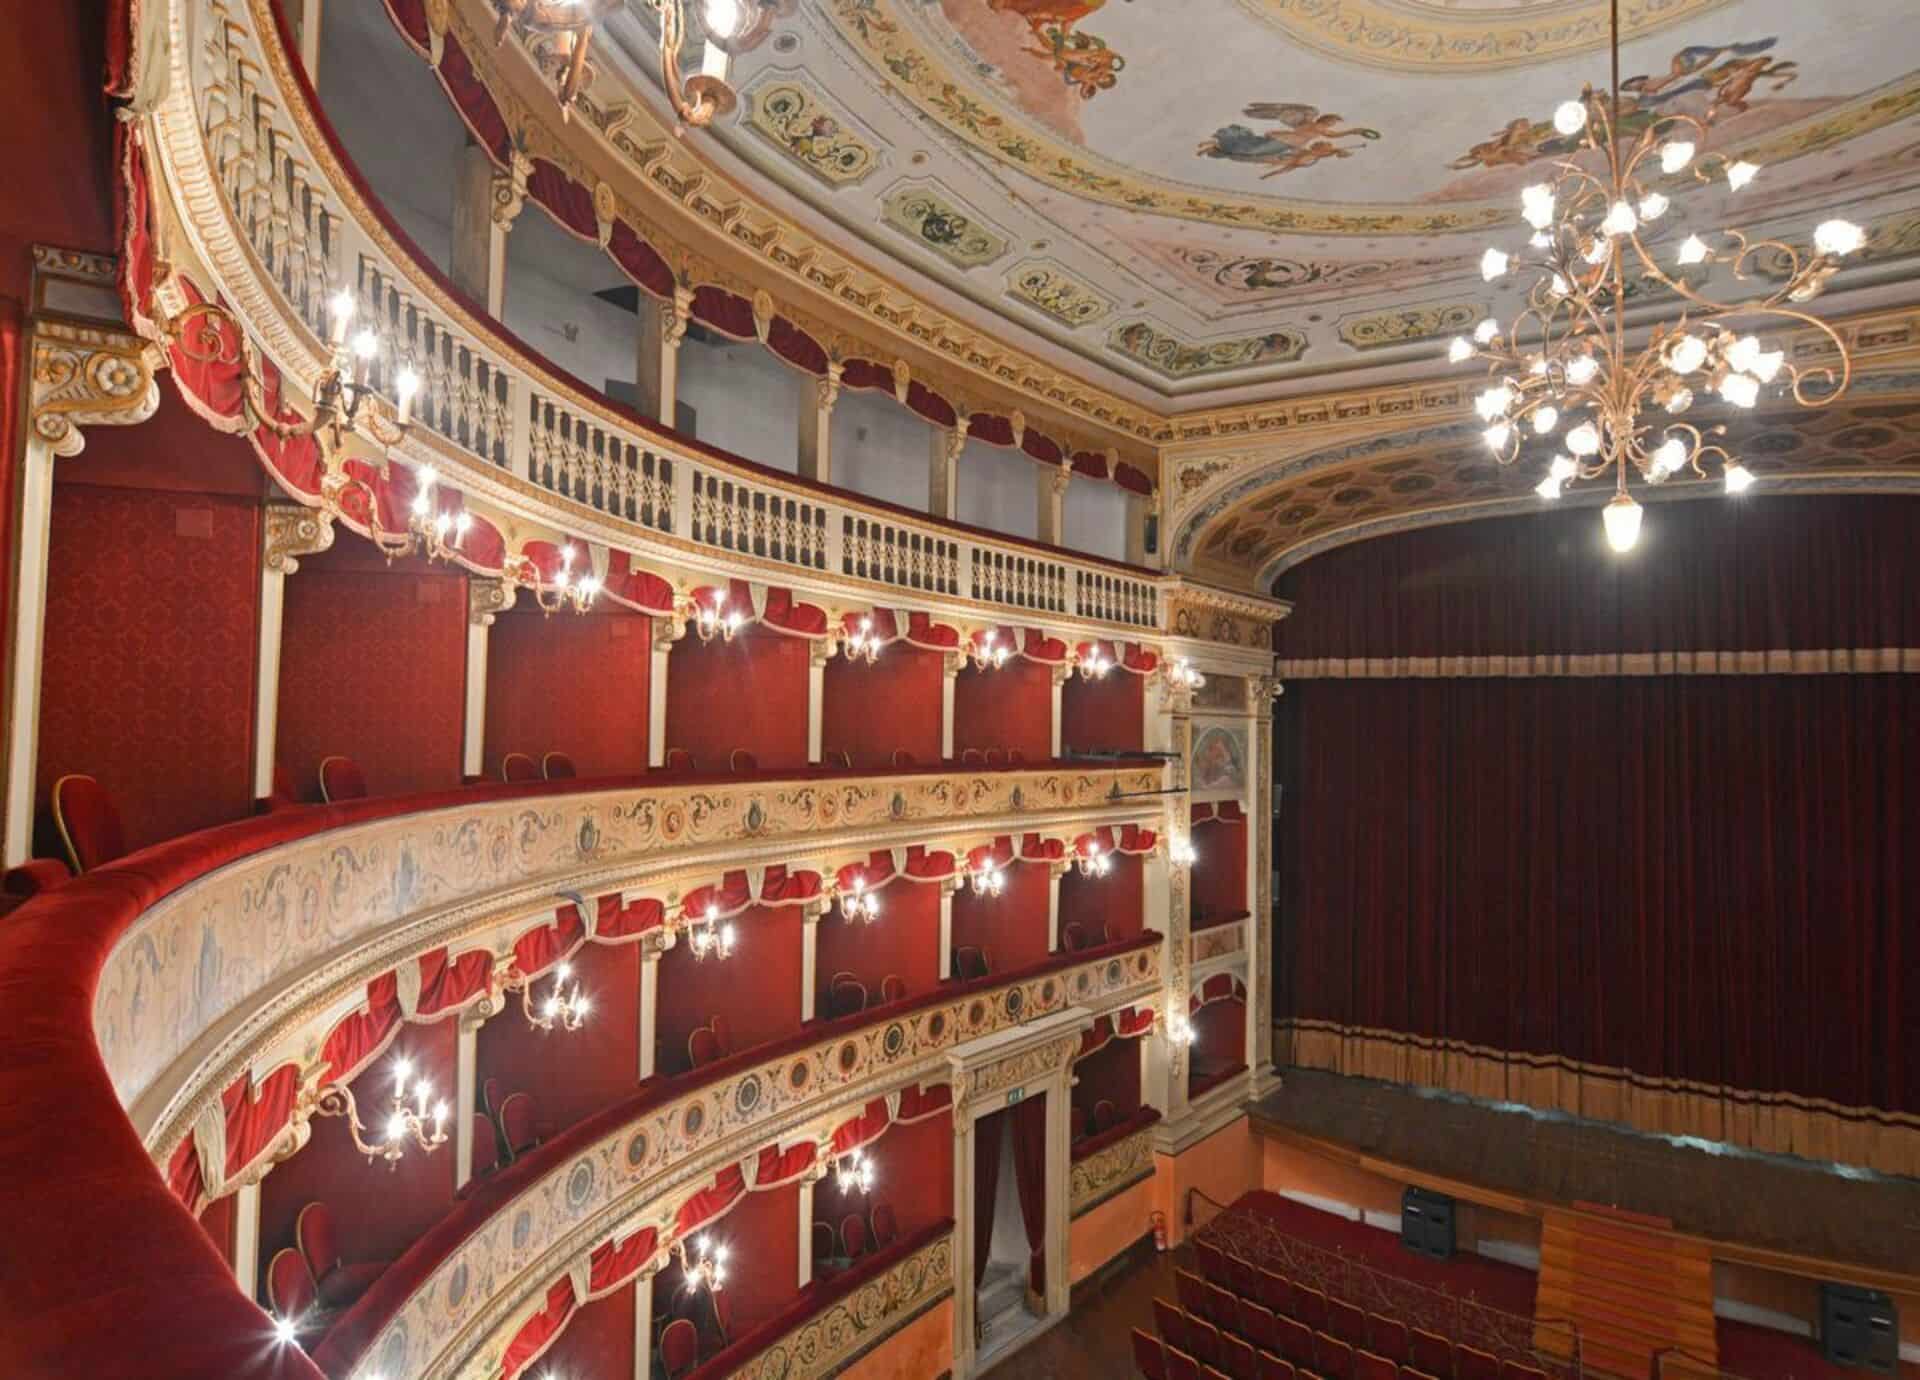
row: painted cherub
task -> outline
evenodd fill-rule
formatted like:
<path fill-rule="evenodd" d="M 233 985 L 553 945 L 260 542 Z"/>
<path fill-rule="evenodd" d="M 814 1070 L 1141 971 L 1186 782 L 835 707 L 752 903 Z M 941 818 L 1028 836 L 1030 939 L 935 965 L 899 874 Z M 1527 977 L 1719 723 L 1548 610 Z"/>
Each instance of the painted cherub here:
<path fill-rule="evenodd" d="M 1494 137 L 1471 146 L 1468 152 L 1451 161 L 1449 168 L 1462 171 L 1478 167 L 1517 166 L 1533 161 L 1540 153 L 1539 144 L 1546 135 L 1552 132 L 1549 126 L 1537 124 L 1523 116 L 1510 121 Z"/>
<path fill-rule="evenodd" d="M 1322 112 L 1310 104 L 1286 102 L 1255 102 L 1243 107 L 1243 115 L 1253 120 L 1278 120 L 1299 140 L 1329 140 L 1352 136 L 1376 141 L 1380 136 L 1379 131 L 1364 127 L 1340 128 L 1345 118 L 1338 114 Z"/>

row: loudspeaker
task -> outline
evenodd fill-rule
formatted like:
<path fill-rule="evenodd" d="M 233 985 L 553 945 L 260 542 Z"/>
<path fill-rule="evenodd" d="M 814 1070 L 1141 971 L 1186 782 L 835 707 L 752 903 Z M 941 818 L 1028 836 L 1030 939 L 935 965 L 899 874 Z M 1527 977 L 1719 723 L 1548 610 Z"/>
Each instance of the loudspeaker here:
<path fill-rule="evenodd" d="M 1837 1364 L 1863 1367 L 1876 1373 L 1893 1375 L 1898 1367 L 1899 1330 L 1897 1310 L 1888 1294 L 1855 1286 L 1825 1283 L 1820 1286 L 1820 1337 L 1824 1358 Z"/>
<path fill-rule="evenodd" d="M 1442 1260 L 1450 1258 L 1455 1252 L 1455 1199 L 1409 1185 L 1403 1192 L 1401 1237 L 1403 1246 L 1418 1253 Z"/>

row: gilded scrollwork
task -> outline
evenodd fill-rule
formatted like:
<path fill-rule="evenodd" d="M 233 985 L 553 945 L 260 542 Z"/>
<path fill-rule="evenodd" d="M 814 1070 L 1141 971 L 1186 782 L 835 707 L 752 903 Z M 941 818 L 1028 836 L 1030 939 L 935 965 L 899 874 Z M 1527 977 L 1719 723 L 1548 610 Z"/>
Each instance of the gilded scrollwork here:
<path fill-rule="evenodd" d="M 83 425 L 135 425 L 151 416 L 160 402 L 156 374 L 161 358 L 157 348 L 131 335 L 61 322 L 40 321 L 34 325 L 30 409 L 32 433 L 58 456 L 73 457 L 84 449 Z"/>
<path fill-rule="evenodd" d="M 810 1380 L 836 1373 L 849 1360 L 904 1324 L 953 1289 L 954 1238 L 947 1236 L 928 1245 L 767 1348 L 735 1375 L 741 1380 Z"/>
<path fill-rule="evenodd" d="M 1082 1160 L 1073 1162 L 1070 1171 L 1070 1212 L 1077 1217 L 1119 1188 L 1129 1185 L 1153 1172 L 1153 1144 L 1151 1127 L 1144 1128 Z"/>
<path fill-rule="evenodd" d="M 263 565 L 268 572 L 291 576 L 299 570 L 299 558 L 321 553 L 331 548 L 335 535 L 332 515 L 324 510 L 295 503 L 277 501 L 266 504 L 263 540 Z"/>

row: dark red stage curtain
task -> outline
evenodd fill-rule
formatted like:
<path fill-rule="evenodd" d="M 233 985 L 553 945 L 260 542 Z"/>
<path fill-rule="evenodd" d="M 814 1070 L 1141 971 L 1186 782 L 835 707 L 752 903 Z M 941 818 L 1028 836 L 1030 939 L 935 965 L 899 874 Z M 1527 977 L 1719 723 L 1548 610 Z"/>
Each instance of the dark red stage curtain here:
<path fill-rule="evenodd" d="M 498 615 L 489 633 L 484 763 L 489 777 L 497 779 L 500 759 L 509 752 L 527 753 L 537 764 L 548 750 L 569 754 L 582 777 L 634 774 L 644 771 L 647 761 L 648 693 L 650 622 L 645 616 L 614 608 L 583 617 L 571 614 L 547 616 L 534 607 Z"/>
<path fill-rule="evenodd" d="M 991 1251 L 999 1179 L 1003 1128 L 1010 1113 L 1007 1109 L 979 1118 L 974 1124 L 973 1227 L 973 1284 L 976 1291 L 983 1281 Z"/>
<path fill-rule="evenodd" d="M 856 768 L 881 770 L 890 766 L 896 748 L 910 753 L 922 766 L 940 761 L 942 741 L 943 656 L 940 652 L 921 650 L 898 640 L 885 648 L 874 665 L 835 656 L 825 666 L 823 712 L 823 745 L 831 764 L 835 750 L 849 753 Z"/>
<path fill-rule="evenodd" d="M 1102 943 L 1103 930 L 1113 941 L 1137 937 L 1143 930 L 1143 870 L 1141 858 L 1109 851 L 1110 870 L 1106 877 L 1086 877 L 1071 869 L 1061 880 L 1060 917 L 1063 947 L 1069 922 L 1081 925 L 1090 944 Z"/>
<path fill-rule="evenodd" d="M 1004 867 L 1004 891 L 999 897 L 983 896 L 969 889 L 957 892 L 953 899 L 952 942 L 956 950 L 966 945 L 986 949 L 993 974 L 1006 973 L 1045 961 L 1049 956 L 1047 915 L 1048 911 L 1049 865 L 1015 860 Z"/>
<path fill-rule="evenodd" d="M 1012 1120 L 1011 1144 L 1020 1209 L 1031 1253 L 1029 1283 L 1036 1292 L 1044 1291 L 1044 1252 L 1046 1237 L 1046 1180 L 1048 1095 L 1027 1098 L 1008 1110 Z"/>
<path fill-rule="evenodd" d="M 686 1039 L 693 1029 L 721 1016 L 727 1025 L 735 1053 L 798 1031 L 801 1023 L 802 906 L 754 907 L 733 918 L 739 943 L 732 958 L 696 960 L 684 939 L 660 959 L 657 1070 L 662 1074 L 682 1072 L 690 1067 Z"/>
<path fill-rule="evenodd" d="M 331 551 L 301 560 L 301 570 L 286 582 L 276 759 L 291 774 L 302 799 L 317 799 L 317 768 L 323 757 L 340 753 L 360 763 L 373 796 L 451 788 L 460 785 L 465 703 L 467 594 L 465 573 L 414 561 L 396 561 L 390 568 L 370 544 L 343 533 Z"/>
<path fill-rule="evenodd" d="M 527 1374 L 559 1380 L 592 1380 L 596 1377 L 627 1377 L 633 1376 L 635 1288 L 630 1284 L 607 1295 L 578 1306 L 560 1334 Z"/>
<path fill-rule="evenodd" d="M 1192 925 L 1200 929 L 1247 913 L 1247 823 L 1243 815 L 1232 819 L 1213 819 L 1192 828 L 1190 835 L 1198 855 L 1190 874 Z"/>
<path fill-rule="evenodd" d="M 1920 528 L 1920 498 L 1765 496 L 1755 493 L 1736 502 L 1708 501 L 1648 504 L 1638 548 L 1624 560 L 1605 546 L 1599 521 L 1590 508 L 1458 524 L 1347 546 L 1307 562 L 1281 579 L 1279 593 L 1294 601 L 1294 612 L 1276 630 L 1276 650 L 1283 659 L 1920 646 L 1920 600 L 1913 595 L 1920 564 L 1913 533 Z"/>
<path fill-rule="evenodd" d="M 1464 1042 L 1541 1061 L 1576 1060 L 1667 1078 L 1907 1112 L 1920 1111 L 1920 1063 L 1901 989 L 1920 931 L 1920 676 L 1831 676 L 1292 682 L 1280 719 L 1286 804 L 1281 821 L 1282 876 L 1276 1008 L 1294 1018 Z"/>
<path fill-rule="evenodd" d="M 561 1131 L 633 1094 L 638 1075 L 640 945 L 636 944 L 607 945 L 588 943 L 575 950 L 567 961 L 593 1009 L 580 1030 L 539 1031 L 525 1021 L 520 996 L 509 996 L 507 1010 L 481 1027 L 477 1037 L 477 1070 L 481 1087 L 488 1078 L 499 1078 L 502 1094 L 525 1090 L 533 1096 L 538 1121 Z M 535 984 L 535 996 L 543 997 L 554 989 L 551 970 Z"/>
<path fill-rule="evenodd" d="M 1062 688 L 1062 749 L 1138 751 L 1144 747 L 1145 677 L 1116 667 L 1101 679 L 1089 681 L 1075 673 Z"/>
<path fill-rule="evenodd" d="M 667 747 L 687 749 L 703 771 L 727 771 L 732 750 L 742 748 L 753 754 L 761 771 L 807 765 L 809 656 L 814 641 L 749 627 L 743 628 L 730 644 L 719 638 L 704 644 L 691 630 L 668 657 Z"/>
<path fill-rule="evenodd" d="M 882 908 L 880 918 L 871 924 L 847 922 L 836 907 L 818 922 L 816 1012 L 823 1016 L 829 1011 L 826 998 L 834 973 L 849 971 L 868 988 L 868 1002 L 878 1002 L 883 978 L 897 974 L 905 984 L 908 996 L 923 996 L 939 982 L 939 886 L 900 879 L 873 892 Z"/>
<path fill-rule="evenodd" d="M 957 756 L 968 748 L 1018 750 L 1030 763 L 1048 760 L 1052 755 L 1052 667 L 1016 655 L 1000 668 L 981 672 L 969 663 L 957 676 L 955 691 L 954 749 Z"/>
<path fill-rule="evenodd" d="M 797 1180 L 769 1190 L 749 1193 L 707 1234 L 728 1248 L 726 1291 L 731 1303 L 730 1330 L 734 1335 L 743 1335 L 761 1322 L 782 1312 L 798 1293 L 799 1185 Z"/>
<path fill-rule="evenodd" d="M 96 776 L 118 805 L 130 849 L 244 817 L 252 811 L 251 751 L 259 594 L 260 506 L 255 497 L 59 483 L 54 496 L 47 592 L 47 629 L 41 701 L 39 779 L 43 799 L 59 776 L 74 772 Z M 202 453 L 238 444 L 211 434 L 175 400 L 169 410 L 193 426 L 195 449 Z M 134 429 L 97 428 L 95 440 L 108 446 L 160 424 Z M 149 438 L 159 446 L 175 433 L 169 427 Z M 57 856 L 57 838 L 44 844 Z"/>
<path fill-rule="evenodd" d="M 396 1259 L 452 1207 L 454 1190 L 453 1130 L 449 1116 L 448 1144 L 430 1155 L 413 1149 L 389 1169 L 383 1162 L 370 1162 L 352 1144 L 344 1117 L 315 1117 L 310 1142 L 262 1180 L 260 1234 L 262 1265 L 280 1248 L 295 1245 L 295 1225 L 300 1209 L 311 1201 L 325 1201 L 333 1209 L 343 1257 L 352 1262 Z M 408 1026 L 384 1054 L 350 1084 L 370 1140 L 381 1134 L 393 1087 L 393 1060 L 404 1056 L 451 1107 L 455 1097 L 456 1020 L 450 1018 L 429 1024 Z"/>

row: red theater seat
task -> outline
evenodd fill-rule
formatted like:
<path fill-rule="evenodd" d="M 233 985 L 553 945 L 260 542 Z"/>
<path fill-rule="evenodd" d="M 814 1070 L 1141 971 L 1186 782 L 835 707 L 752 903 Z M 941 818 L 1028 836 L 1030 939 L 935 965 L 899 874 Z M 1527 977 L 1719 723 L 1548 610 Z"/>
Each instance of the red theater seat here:
<path fill-rule="evenodd" d="M 1181 1350 L 1168 1348 L 1166 1354 L 1168 1380 L 1201 1380 L 1200 1366 L 1195 1357 Z"/>
<path fill-rule="evenodd" d="M 884 1004 L 904 1000 L 907 995 L 907 988 L 903 978 L 895 974 L 888 974 L 883 978 L 880 988 L 880 1001 Z"/>
<path fill-rule="evenodd" d="M 694 1323 L 684 1316 L 670 1321 L 660 1335 L 660 1356 L 667 1380 L 676 1380 L 692 1371 L 699 1364 L 699 1335 Z"/>
<path fill-rule="evenodd" d="M 534 1102 L 530 1094 L 524 1091 L 517 1091 L 506 1096 L 500 1104 L 499 1115 L 499 1128 L 508 1152 L 509 1159 L 516 1159 L 539 1142 L 534 1127 Z"/>
<path fill-rule="evenodd" d="M 1167 1380 L 1166 1356 L 1161 1341 L 1137 1328 L 1131 1330 L 1132 1349 L 1136 1371 L 1147 1380 Z"/>
<path fill-rule="evenodd" d="M 558 751 L 549 751 L 543 756 L 541 767 L 543 778 L 549 780 L 565 780 L 576 779 L 577 773 L 574 761 L 568 754 Z"/>
<path fill-rule="evenodd" d="M 1294 1288 L 1295 1316 L 1315 1332 L 1325 1330 L 1328 1323 L 1328 1300 L 1323 1290 L 1296 1282 Z"/>
<path fill-rule="evenodd" d="M 318 777 L 323 802 L 334 803 L 367 798 L 368 793 L 365 776 L 358 763 L 345 756 L 333 755 L 323 759 L 319 766 Z"/>
<path fill-rule="evenodd" d="M 961 766 L 984 767 L 986 763 L 985 753 L 979 749 L 970 747 L 962 750 L 960 758 Z"/>
<path fill-rule="evenodd" d="M 1222 1351 L 1220 1335 L 1216 1326 L 1209 1320 L 1189 1313 L 1187 1330 L 1195 1358 L 1205 1365 L 1215 1365 L 1221 1358 Z"/>
<path fill-rule="evenodd" d="M 989 768 L 999 768 L 1005 764 L 1005 756 L 1001 748 L 987 748 L 983 754 L 983 765 Z"/>
<path fill-rule="evenodd" d="M 866 1254 L 869 1248 L 867 1226 L 857 1212 L 844 1216 L 839 1227 L 839 1237 L 846 1255 L 853 1260 Z"/>
<path fill-rule="evenodd" d="M 885 1250 L 899 1235 L 896 1217 L 889 1203 L 878 1203 L 872 1208 L 871 1219 L 873 1242 L 876 1250 Z"/>
<path fill-rule="evenodd" d="M 1077 952 L 1087 947 L 1087 938 L 1085 928 L 1079 921 L 1069 921 L 1061 929 L 1061 946 L 1063 952 Z"/>
<path fill-rule="evenodd" d="M 967 980 L 986 977 L 990 972 L 990 960 L 986 949 L 974 946 L 963 946 L 954 953 L 954 970 L 957 978 Z"/>
<path fill-rule="evenodd" d="M 1257 1299 L 1259 1295 L 1259 1272 L 1253 1265 L 1238 1256 L 1229 1254 L 1227 1260 L 1230 1281 L 1229 1286 L 1234 1293 L 1244 1298 Z"/>
<path fill-rule="evenodd" d="M 1285 1277 L 1268 1270 L 1260 1269 L 1258 1273 L 1256 1296 L 1266 1308 L 1277 1316 L 1290 1314 L 1292 1302 L 1292 1292 L 1290 1283 Z"/>
<path fill-rule="evenodd" d="M 289 1247 L 275 1253 L 267 1267 L 267 1291 L 270 1308 L 277 1318 L 293 1323 L 298 1332 L 309 1336 L 324 1329 L 324 1320 L 317 1304 L 317 1292 L 310 1269 L 299 1251 Z"/>
<path fill-rule="evenodd" d="M 916 759 L 914 754 L 904 749 L 895 749 L 891 754 L 891 764 L 895 769 L 910 768 L 916 765 Z"/>
<path fill-rule="evenodd" d="M 336 1228 L 330 1207 L 323 1202 L 310 1202 L 302 1208 L 296 1220 L 296 1240 L 317 1287 L 317 1296 L 322 1307 L 331 1311 L 343 1309 L 359 1298 L 385 1270 L 385 1262 L 347 1263 L 341 1256 Z"/>
<path fill-rule="evenodd" d="M 1202 1240 L 1196 1242 L 1195 1248 L 1196 1258 L 1201 1274 L 1207 1279 L 1224 1285 L 1231 1279 L 1224 1252 L 1209 1241 Z"/>
<path fill-rule="evenodd" d="M 1438 1334 L 1421 1328 L 1413 1328 L 1410 1332 L 1409 1346 L 1411 1367 L 1435 1376 L 1452 1377 L 1454 1368 L 1452 1341 Z"/>
<path fill-rule="evenodd" d="M 1119 1121 L 1116 1106 L 1110 1099 L 1101 1099 L 1093 1106 L 1091 1122 L 1093 1134 L 1100 1135 L 1111 1129 Z"/>
<path fill-rule="evenodd" d="M 754 754 L 744 749 L 736 748 L 730 753 L 729 768 L 732 773 L 737 775 L 750 774 L 758 770 L 757 760 Z"/>
<path fill-rule="evenodd" d="M 1280 1333 L 1276 1317 L 1270 1310 L 1254 1300 L 1242 1295 L 1238 1301 L 1239 1332 L 1257 1347 L 1266 1351 L 1278 1351 L 1281 1347 Z"/>
<path fill-rule="evenodd" d="M 77 876 L 124 856 L 127 850 L 120 815 L 111 798 L 93 776 L 70 774 L 58 779 L 51 790 L 51 805 L 55 823 L 70 865 Z"/>
<path fill-rule="evenodd" d="M 722 1057 L 718 1038 L 710 1027 L 703 1026 L 695 1029 L 688 1037 L 688 1055 L 692 1068 L 698 1069 L 717 1061 Z"/>
<path fill-rule="evenodd" d="M 1262 1351 L 1259 1358 L 1259 1380 L 1296 1380 L 1295 1369 L 1291 1362 L 1268 1351 Z"/>
<path fill-rule="evenodd" d="M 1224 1353 L 1222 1369 L 1235 1380 L 1257 1380 L 1257 1358 L 1255 1348 L 1241 1337 L 1228 1335 L 1222 1338 Z"/>
<path fill-rule="evenodd" d="M 1353 1349 L 1350 1344 L 1324 1331 L 1315 1333 L 1315 1344 L 1318 1361 L 1316 1369 L 1329 1380 L 1353 1380 Z"/>
<path fill-rule="evenodd" d="M 1547 1373 L 1543 1368 L 1527 1365 L 1510 1359 L 1501 1361 L 1501 1380 L 1547 1380 Z"/>
<path fill-rule="evenodd" d="M 1197 1317 L 1205 1316 L 1207 1306 L 1206 1281 L 1198 1275 L 1184 1269 L 1177 1269 L 1175 1276 L 1176 1291 L 1181 1306 L 1189 1315 Z"/>
<path fill-rule="evenodd" d="M 1090 1134 L 1091 1124 L 1089 1114 L 1083 1106 L 1073 1105 L 1070 1109 L 1070 1140 L 1075 1143 L 1086 1138 Z"/>
<path fill-rule="evenodd" d="M 473 1139 L 472 1162 L 473 1175 L 477 1176 L 490 1173 L 498 1166 L 500 1155 L 496 1126 L 491 1116 L 484 1112 L 477 1111 L 473 1114 L 472 1127 Z"/>
<path fill-rule="evenodd" d="M 1406 1364 L 1409 1358 L 1408 1330 L 1405 1324 L 1396 1319 L 1391 1319 L 1371 1312 L 1367 1317 L 1369 1344 L 1373 1351 L 1388 1358 L 1397 1364 Z"/>
<path fill-rule="evenodd" d="M 503 755 L 499 768 L 502 781 L 509 784 L 516 784 L 530 782 L 540 779 L 540 774 L 534 759 L 528 754 L 520 752 L 514 752 Z"/>
<path fill-rule="evenodd" d="M 1367 1339 L 1364 1311 L 1345 1300 L 1329 1299 L 1327 1330 L 1337 1337 L 1356 1347 L 1365 1346 Z"/>
<path fill-rule="evenodd" d="M 1356 1350 L 1354 1354 L 1354 1380 L 1398 1380 L 1398 1366 L 1392 1360 L 1367 1350 Z"/>
<path fill-rule="evenodd" d="M 1494 1355 L 1463 1343 L 1454 1347 L 1454 1370 L 1455 1380 L 1500 1380 L 1500 1362 Z"/>
<path fill-rule="evenodd" d="M 664 769 L 671 772 L 690 773 L 698 769 L 696 760 L 690 752 L 681 748 L 671 748 L 665 754 Z"/>
<path fill-rule="evenodd" d="M 1184 1350 L 1191 1350 L 1184 1311 L 1177 1304 L 1155 1297 L 1153 1304 L 1157 1332 L 1167 1345 Z"/>
<path fill-rule="evenodd" d="M 831 1224 L 816 1221 L 812 1226 L 811 1235 L 811 1251 L 816 1273 L 831 1263 L 839 1253 L 836 1239 Z"/>

